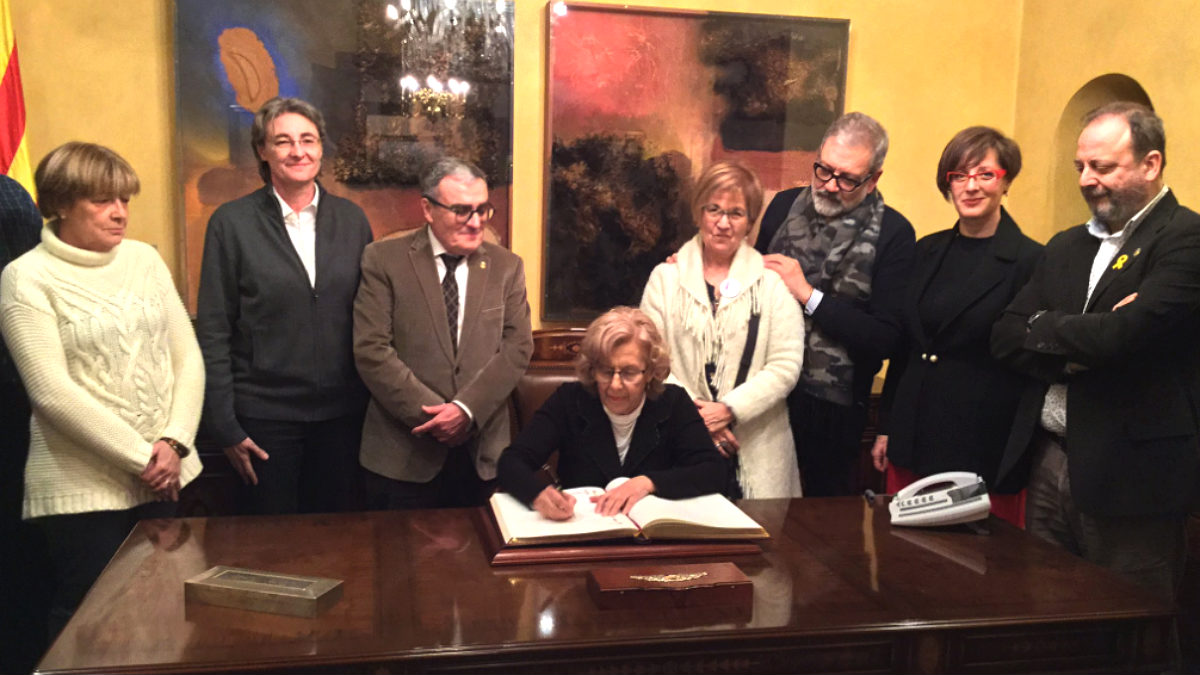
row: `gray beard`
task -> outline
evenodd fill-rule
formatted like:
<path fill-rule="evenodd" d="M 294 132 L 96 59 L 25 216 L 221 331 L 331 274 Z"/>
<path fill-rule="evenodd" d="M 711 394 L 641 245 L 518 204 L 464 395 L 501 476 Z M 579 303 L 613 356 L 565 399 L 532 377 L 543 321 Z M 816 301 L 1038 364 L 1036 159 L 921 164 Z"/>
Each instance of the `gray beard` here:
<path fill-rule="evenodd" d="M 845 206 L 838 198 L 825 192 L 813 190 L 812 195 L 812 202 L 814 209 L 819 215 L 829 218 L 840 216 L 850 209 Z"/>
<path fill-rule="evenodd" d="M 1138 192 L 1127 190 L 1109 190 L 1105 196 L 1108 202 L 1102 205 L 1088 198 L 1087 190 L 1084 190 L 1085 201 L 1096 220 L 1105 225 L 1110 232 L 1119 231 L 1141 207 L 1138 203 L 1142 195 Z"/>

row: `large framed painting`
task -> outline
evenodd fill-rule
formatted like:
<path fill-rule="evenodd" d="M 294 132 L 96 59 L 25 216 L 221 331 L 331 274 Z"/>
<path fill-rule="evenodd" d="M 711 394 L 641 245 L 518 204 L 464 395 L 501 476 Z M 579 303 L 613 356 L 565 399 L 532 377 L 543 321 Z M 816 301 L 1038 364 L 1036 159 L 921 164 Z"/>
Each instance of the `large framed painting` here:
<path fill-rule="evenodd" d="M 543 319 L 581 323 L 617 304 L 637 304 L 650 271 L 696 232 L 688 205 L 692 181 L 709 162 L 738 159 L 759 173 L 769 198 L 778 190 L 811 181 L 811 167 L 825 128 L 844 110 L 849 21 L 734 13 L 664 10 L 559 2 L 550 5 L 547 92 L 546 228 L 544 235 Z"/>
<path fill-rule="evenodd" d="M 509 245 L 512 162 L 513 2 L 505 0 L 175 0 L 177 117 L 184 226 L 184 247 L 189 306 L 194 308 L 206 223 L 217 206 L 263 186 L 249 139 L 254 112 L 273 96 L 296 96 L 312 102 L 324 114 L 328 135 L 320 181 L 327 191 L 353 200 L 365 210 L 377 239 L 422 225 L 418 180 L 422 165 L 445 153 L 473 161 L 487 173 L 496 214 L 488 228 L 488 239 Z"/>

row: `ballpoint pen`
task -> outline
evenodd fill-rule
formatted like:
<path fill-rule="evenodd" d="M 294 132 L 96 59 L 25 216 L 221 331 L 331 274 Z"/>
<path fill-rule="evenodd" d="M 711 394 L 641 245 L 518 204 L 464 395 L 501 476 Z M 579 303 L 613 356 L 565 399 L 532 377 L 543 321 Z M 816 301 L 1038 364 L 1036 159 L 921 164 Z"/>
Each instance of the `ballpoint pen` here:
<path fill-rule="evenodd" d="M 549 463 L 545 463 L 542 468 L 551 479 L 551 483 L 560 493 L 562 490 L 562 484 L 554 468 Z"/>

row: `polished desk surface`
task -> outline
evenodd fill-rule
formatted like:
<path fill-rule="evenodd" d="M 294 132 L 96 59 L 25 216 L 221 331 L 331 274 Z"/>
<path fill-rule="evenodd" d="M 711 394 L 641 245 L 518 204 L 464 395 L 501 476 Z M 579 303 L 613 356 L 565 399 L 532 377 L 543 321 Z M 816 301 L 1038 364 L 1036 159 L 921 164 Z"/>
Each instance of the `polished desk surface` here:
<path fill-rule="evenodd" d="M 471 510 L 453 510 L 144 521 L 134 530 L 39 666 L 41 673 L 230 671 L 235 670 L 549 672 L 569 670 L 623 672 L 955 671 L 1162 669 L 1172 607 L 1141 589 L 992 518 L 981 535 L 964 529 L 937 531 L 892 528 L 885 508 L 872 508 L 861 498 L 746 501 L 741 505 L 774 536 L 760 555 L 731 559 L 754 581 L 753 609 L 713 608 L 643 611 L 597 609 L 586 590 L 586 575 L 597 563 L 491 568 L 481 547 Z M 184 603 L 182 581 L 218 564 L 345 580 L 343 598 L 322 616 L 306 619 Z"/>

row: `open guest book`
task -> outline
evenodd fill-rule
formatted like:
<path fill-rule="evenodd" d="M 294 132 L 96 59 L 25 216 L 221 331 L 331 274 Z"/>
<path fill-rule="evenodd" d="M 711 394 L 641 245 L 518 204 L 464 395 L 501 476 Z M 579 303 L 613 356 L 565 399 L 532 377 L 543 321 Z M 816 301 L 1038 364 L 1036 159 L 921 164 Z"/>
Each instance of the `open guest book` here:
<path fill-rule="evenodd" d="M 605 493 L 605 487 L 579 487 L 563 490 L 576 498 L 573 517 L 565 521 L 549 520 L 506 493 L 496 493 L 489 499 L 504 546 L 519 546 L 589 541 L 630 537 L 642 539 L 707 540 L 741 540 L 770 538 L 767 531 L 724 496 L 716 494 L 684 499 L 670 500 L 650 495 L 643 498 L 632 508 L 629 515 L 602 516 L 596 513 L 591 497 Z M 606 489 L 611 489 L 628 479 L 621 477 L 609 483 Z"/>

